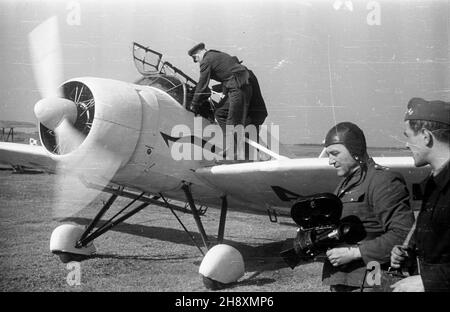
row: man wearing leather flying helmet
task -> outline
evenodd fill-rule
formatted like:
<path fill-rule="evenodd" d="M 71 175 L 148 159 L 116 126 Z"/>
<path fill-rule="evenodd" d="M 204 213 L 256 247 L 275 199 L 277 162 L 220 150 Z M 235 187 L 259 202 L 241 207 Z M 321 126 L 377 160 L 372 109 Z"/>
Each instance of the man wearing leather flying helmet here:
<path fill-rule="evenodd" d="M 338 176 L 343 178 L 335 192 L 342 202 L 343 206 L 341 219 L 351 216 L 355 216 L 360 219 L 366 233 L 363 240 L 354 245 L 340 245 L 328 250 L 326 254 L 327 258 L 324 263 L 322 275 L 323 284 L 330 286 L 331 291 L 346 291 L 371 290 L 372 286 L 366 283 L 367 264 L 372 261 L 377 261 L 380 265 L 382 270 L 388 268 L 390 259 L 390 252 L 394 245 L 402 243 L 407 235 L 414 221 L 413 213 L 409 204 L 409 193 L 403 177 L 398 173 L 391 171 L 387 168 L 377 165 L 367 153 L 365 136 L 361 129 L 353 123 L 347 122 L 342 122 L 330 129 L 325 140 L 325 145 L 329 160 L 329 164 L 335 166 Z"/>

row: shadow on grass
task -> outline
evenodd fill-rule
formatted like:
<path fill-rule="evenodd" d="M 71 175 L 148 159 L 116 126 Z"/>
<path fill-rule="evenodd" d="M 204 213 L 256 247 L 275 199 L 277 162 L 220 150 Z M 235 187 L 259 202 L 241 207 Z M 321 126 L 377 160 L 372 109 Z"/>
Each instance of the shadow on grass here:
<path fill-rule="evenodd" d="M 232 289 L 237 287 L 248 286 L 261 286 L 274 283 L 276 280 L 272 278 L 257 278 L 256 276 L 252 276 L 250 277 L 245 279 L 237 282 L 226 285 L 223 289 Z"/>
<path fill-rule="evenodd" d="M 232 289 L 233 288 L 239 286 L 262 286 L 268 284 L 270 284 L 276 282 L 276 280 L 272 278 L 261 277 L 257 277 L 263 272 L 261 271 L 257 272 L 255 272 L 242 280 L 232 284 L 230 284 L 228 288 Z"/>
<path fill-rule="evenodd" d="M 257 272 L 277 270 L 288 266 L 280 256 L 280 252 L 291 247 L 293 239 L 287 239 L 282 241 L 267 243 L 255 246 L 250 245 L 243 242 L 238 242 L 224 239 L 224 243 L 234 247 L 242 254 L 246 267 L 246 271 L 252 272 L 257 271 Z M 184 230 L 154 226 L 140 225 L 126 223 L 122 223 L 114 227 L 113 231 L 164 241 L 192 246 L 194 247 L 195 245 Z M 138 256 L 133 256 L 111 255 L 103 254 L 105 255 L 95 255 L 92 257 L 103 258 L 132 259 L 141 260 L 161 260 L 184 259 L 190 257 L 170 258 L 157 258 Z M 62 220 L 73 222 L 85 226 L 89 224 L 91 220 L 87 218 L 76 217 L 72 217 Z M 201 237 L 199 233 L 195 232 L 191 232 L 191 234 L 199 245 L 201 245 Z M 217 237 L 209 236 L 210 242 L 215 242 Z M 104 222 L 99 222 L 100 227 Z M 199 261 L 193 262 L 199 265 Z"/>
<path fill-rule="evenodd" d="M 162 257 L 140 256 L 124 255 L 108 254 L 95 254 L 91 256 L 90 255 L 90 259 L 110 259 L 129 260 L 150 261 L 158 261 L 177 260 L 181 260 L 193 258 L 188 256 L 170 257 Z"/>
<path fill-rule="evenodd" d="M 184 230 L 154 226 L 143 225 L 139 224 L 132 224 L 123 222 L 113 228 L 112 231 L 124 233 L 142 237 L 175 243 L 188 245 L 195 246 L 195 245 Z M 83 226 L 87 226 L 92 220 L 88 218 L 76 217 L 71 217 L 61 220 L 64 222 L 73 222 Z M 190 233 L 198 244 L 201 244 L 202 241 L 199 233 L 192 231 Z M 105 222 L 99 221 L 98 227 L 102 226 Z"/>

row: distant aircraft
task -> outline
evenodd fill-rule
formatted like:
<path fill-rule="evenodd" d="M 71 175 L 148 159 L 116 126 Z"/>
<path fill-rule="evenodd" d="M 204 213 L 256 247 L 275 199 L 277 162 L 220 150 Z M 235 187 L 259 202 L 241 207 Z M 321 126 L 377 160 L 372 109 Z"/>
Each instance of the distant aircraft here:
<path fill-rule="evenodd" d="M 9 141 L 14 142 L 14 128 L 37 128 L 36 124 L 30 122 L 16 121 L 12 121 L 0 120 L 0 128 L 2 129 L 0 139 L 2 141 L 8 142 Z M 11 167 L 17 173 L 24 173 L 28 169 L 24 166 L 20 165 L 14 165 L 10 166 L 8 165 L 4 167 L 4 165 L 0 165 L 0 168 L 7 168 Z M 37 140 L 30 138 L 29 143 L 35 145 L 37 144 Z M 9 129 L 7 132 L 4 130 Z"/>
<path fill-rule="evenodd" d="M 10 121 L 0 120 L 0 127 L 2 130 L 1 134 L 0 141 L 9 141 L 11 137 L 11 142 L 14 142 L 14 128 L 36 128 L 36 125 L 30 122 L 16 121 Z M 5 132 L 6 129 L 9 129 L 8 133 Z"/>
<path fill-rule="evenodd" d="M 289 158 L 259 143 L 247 141 L 260 152 L 271 160 L 234 163 L 217 163 L 213 160 L 175 160 L 172 152 L 182 145 L 196 148 L 210 154 L 215 152 L 195 132 L 186 138 L 174 135 L 173 130 L 177 125 L 186 125 L 188 129 L 195 129 L 195 122 L 202 121 L 201 133 L 209 126 L 218 127 L 207 110 L 198 118 L 188 110 L 196 82 L 170 63 L 162 61 L 162 54 L 136 43 L 133 47 L 133 58 L 142 78 L 133 83 L 101 78 L 85 77 L 70 79 L 58 87 L 58 45 L 56 22 L 52 18 L 30 34 L 31 50 L 36 78 L 43 98 L 35 106 L 42 146 L 36 146 L 3 142 L 0 146 L 0 162 L 16 165 L 24 165 L 56 173 L 61 180 L 55 187 L 61 187 L 68 175 L 77 176 L 88 188 L 112 194 L 86 228 L 58 227 L 51 236 L 59 236 L 67 248 L 51 246 L 54 253 L 58 253 L 63 261 L 68 261 L 79 255 L 87 256 L 95 251 L 91 243 L 96 238 L 151 204 L 169 208 L 173 211 L 187 209 L 168 201 L 172 199 L 186 202 L 195 220 L 205 248 L 209 249 L 210 243 L 202 223 L 201 216 L 205 211 L 198 206 L 220 207 L 221 215 L 218 227 L 217 242 L 223 241 L 228 207 L 269 214 L 273 222 L 278 214 L 289 215 L 293 201 L 302 196 L 333 191 L 339 181 L 335 171 L 326 158 Z M 401 172 L 405 177 L 410 188 L 427 174 L 428 168 L 415 169 L 412 157 L 384 157 L 374 159 L 378 163 Z M 119 196 L 130 198 L 132 202 L 121 210 L 122 216 L 116 215 L 99 227 L 99 221 Z M 125 214 L 125 209 L 135 202 L 142 203 Z M 64 192 L 59 195 L 61 200 L 73 195 Z M 56 201 L 55 211 L 59 209 L 60 202 Z M 78 197 L 85 196 L 81 192 L 75 192 Z"/>

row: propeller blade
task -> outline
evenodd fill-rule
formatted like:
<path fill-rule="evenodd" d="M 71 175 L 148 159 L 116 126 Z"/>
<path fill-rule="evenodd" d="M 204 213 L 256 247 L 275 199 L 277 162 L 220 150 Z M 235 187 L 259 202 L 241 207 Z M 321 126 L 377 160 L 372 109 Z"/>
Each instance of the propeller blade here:
<path fill-rule="evenodd" d="M 29 41 L 31 61 L 36 82 L 42 99 L 35 106 L 35 113 L 38 120 L 48 128 L 54 130 L 60 155 L 56 169 L 53 213 L 55 218 L 64 218 L 74 215 L 92 202 L 102 191 L 88 188 L 79 179 L 101 186 L 107 186 L 120 167 L 121 161 L 116 155 L 100 144 L 90 141 L 88 150 L 82 143 L 86 140 L 86 136 L 73 127 L 77 118 L 77 103 L 63 98 L 59 85 L 63 80 L 61 44 L 59 38 L 58 21 L 56 16 L 47 20 L 34 29 L 29 35 Z"/>
<path fill-rule="evenodd" d="M 102 187 L 107 186 L 120 167 L 121 161 L 116 155 L 97 143 L 95 147 L 81 153 L 78 150 L 68 155 L 67 159 L 62 160 L 57 167 L 54 217 L 59 218 L 66 218 L 74 215 L 89 205 L 102 191 L 99 189 L 88 188 L 83 182 L 84 181 L 95 184 Z M 74 135 L 68 128 L 72 126 L 62 126 L 68 129 L 59 129 L 60 142 Z M 78 143 L 75 137 L 74 142 Z"/>
<path fill-rule="evenodd" d="M 78 147 L 79 147 L 86 137 L 76 130 L 68 120 L 67 118 L 63 118 L 63 119 L 60 123 L 54 130 L 56 137 L 57 143 L 59 150 L 59 154 L 64 155 L 62 154 L 67 154 L 73 151 Z"/>
<path fill-rule="evenodd" d="M 53 97 L 59 97 L 61 96 L 58 90 L 59 85 L 63 79 L 62 62 L 62 55 L 60 42 L 59 38 L 58 21 L 56 16 L 53 16 L 35 28 L 29 35 L 29 42 L 31 61 L 35 78 L 40 94 L 42 98 Z"/>

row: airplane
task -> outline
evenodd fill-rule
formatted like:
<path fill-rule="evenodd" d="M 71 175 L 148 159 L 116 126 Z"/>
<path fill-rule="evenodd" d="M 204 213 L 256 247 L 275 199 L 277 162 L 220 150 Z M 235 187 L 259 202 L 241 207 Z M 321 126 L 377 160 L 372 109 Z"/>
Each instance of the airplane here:
<path fill-rule="evenodd" d="M 34 124 L 29 122 L 17 121 L 12 121 L 0 120 L 0 127 L 2 130 L 1 136 L 0 137 L 0 141 L 9 141 L 11 137 L 11 142 L 14 142 L 14 129 L 17 128 L 34 128 L 37 126 Z M 9 129 L 8 133 L 6 135 L 5 129 Z"/>
<path fill-rule="evenodd" d="M 14 142 L 14 133 L 15 135 L 14 129 L 19 128 L 19 129 L 24 128 L 36 128 L 36 124 L 30 122 L 18 121 L 4 120 L 0 120 L 0 127 L 2 130 L 0 136 L 0 141 L 10 142 Z M 18 173 L 22 173 L 29 172 L 27 167 L 22 166 L 18 165 L 16 166 L 12 166 L 13 172 Z M 37 140 L 29 137 L 29 144 L 37 144 Z M 0 167 L 5 169 L 11 167 L 8 165 L 0 165 Z M 9 129 L 9 132 L 4 130 Z M 36 170 L 32 172 L 37 172 Z"/>
<path fill-rule="evenodd" d="M 205 155 L 215 156 L 214 142 L 201 137 L 207 128 L 219 128 L 207 108 L 199 117 L 188 109 L 197 82 L 169 62 L 163 60 L 163 54 L 137 43 L 133 43 L 133 58 L 137 69 L 142 77 L 133 83 L 97 77 L 82 77 L 70 79 L 59 85 L 57 64 L 61 64 L 58 48 L 57 23 L 50 18 L 30 34 L 30 44 L 35 76 L 43 98 L 35 104 L 34 110 L 38 123 L 41 145 L 27 145 L 0 141 L 0 163 L 37 168 L 54 173 L 63 180 L 70 174 L 83 182 L 87 188 L 111 194 L 86 228 L 62 225 L 55 229 L 51 236 L 64 237 L 67 248 L 51 248 L 52 252 L 59 255 L 63 262 L 90 256 L 95 252 L 93 240 L 150 205 L 165 207 L 173 211 L 187 211 L 183 205 L 174 204 L 171 200 L 186 202 L 198 228 L 204 246 L 196 245 L 202 253 L 212 246 L 206 233 L 201 218 L 205 211 L 204 206 L 217 208 L 221 210 L 216 243 L 223 242 L 228 208 L 269 214 L 270 220 L 276 222 L 278 215 L 289 215 L 293 202 L 299 198 L 318 193 L 333 192 L 339 179 L 326 157 L 308 158 L 292 158 L 274 136 L 266 136 L 267 142 L 247 141 L 262 157 L 253 161 L 235 162 L 218 162 L 212 157 L 201 159 L 175 159 L 172 154 L 181 148 L 198 149 Z M 407 181 L 410 190 L 429 173 L 429 168 L 415 168 L 412 157 L 374 157 L 375 162 L 401 172 Z M 119 196 L 132 200 L 121 211 L 99 227 L 99 222 Z M 182 124 L 193 132 L 182 136 L 173 133 L 173 129 Z M 216 95 L 213 91 L 208 104 L 217 105 Z M 199 136 L 195 130 L 197 123 L 201 124 Z M 137 207 L 129 209 L 134 203 L 139 203 Z"/>

